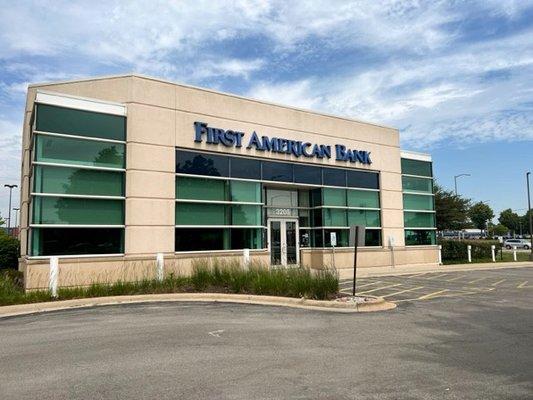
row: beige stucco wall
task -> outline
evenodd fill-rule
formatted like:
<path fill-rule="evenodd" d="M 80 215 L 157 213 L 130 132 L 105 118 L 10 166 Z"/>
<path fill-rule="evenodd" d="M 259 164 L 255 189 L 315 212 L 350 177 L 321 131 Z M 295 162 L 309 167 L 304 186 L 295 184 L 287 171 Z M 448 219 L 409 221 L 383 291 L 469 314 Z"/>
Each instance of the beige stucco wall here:
<path fill-rule="evenodd" d="M 284 160 L 303 161 L 290 155 L 247 150 L 245 145 L 239 149 L 194 142 L 193 121 L 203 121 L 214 127 L 245 132 L 244 142 L 247 143 L 252 132 L 256 131 L 259 136 L 281 137 L 328 145 L 342 144 L 351 149 L 371 151 L 372 166 L 357 164 L 357 168 L 380 171 L 382 234 L 384 245 L 388 245 L 389 237 L 393 237 L 399 249 L 404 247 L 402 194 L 399 137 L 397 129 L 287 107 L 138 76 L 116 77 L 31 86 L 28 91 L 23 136 L 23 154 L 21 194 L 21 267 L 30 275 L 38 276 L 43 268 L 43 261 L 25 261 L 29 204 L 29 190 L 30 174 L 29 163 L 31 113 L 36 91 L 41 90 L 123 103 L 127 106 L 126 209 L 125 256 L 118 260 L 82 259 L 64 266 L 71 274 L 97 276 L 104 271 L 115 276 L 125 267 L 135 277 L 138 269 L 128 258 L 151 259 L 160 251 L 169 259 L 182 259 L 183 264 L 188 262 L 174 254 L 175 174 L 175 146 Z M 409 264 L 435 261 L 436 250 L 431 247 L 424 249 L 407 249 L 397 257 Z M 390 257 L 387 248 L 365 252 L 360 261 L 365 265 L 384 265 Z M 302 263 L 316 268 L 327 261 L 322 249 L 311 253 L 307 250 L 302 250 Z M 333 153 L 331 159 L 305 159 L 305 162 L 330 166 L 355 167 L 350 163 L 336 162 Z M 41 277 L 30 280 L 29 286 L 34 287 L 41 285 Z M 338 262 L 349 264 L 349 260 L 340 252 Z"/>

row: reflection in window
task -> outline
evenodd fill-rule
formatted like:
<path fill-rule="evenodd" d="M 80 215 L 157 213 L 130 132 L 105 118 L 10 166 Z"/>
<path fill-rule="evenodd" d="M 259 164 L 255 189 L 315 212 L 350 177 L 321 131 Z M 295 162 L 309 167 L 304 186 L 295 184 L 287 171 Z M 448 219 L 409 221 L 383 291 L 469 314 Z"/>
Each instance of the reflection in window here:
<path fill-rule="evenodd" d="M 229 176 L 229 157 L 200 153 L 178 150 L 176 153 L 176 172 L 180 173 L 211 176 L 222 176 L 226 177 Z"/>

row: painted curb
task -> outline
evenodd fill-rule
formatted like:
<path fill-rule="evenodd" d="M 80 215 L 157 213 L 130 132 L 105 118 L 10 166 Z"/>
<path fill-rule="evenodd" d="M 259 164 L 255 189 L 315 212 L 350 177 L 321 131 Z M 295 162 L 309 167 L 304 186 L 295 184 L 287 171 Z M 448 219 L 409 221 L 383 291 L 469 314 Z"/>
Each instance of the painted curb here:
<path fill-rule="evenodd" d="M 0 319 L 3 318 L 71 309 L 86 308 L 109 305 L 166 302 L 209 302 L 232 303 L 276 306 L 343 313 L 371 312 L 395 309 L 397 304 L 386 301 L 379 297 L 374 297 L 371 302 L 360 304 L 349 304 L 332 301 L 314 300 L 299 298 L 291 298 L 271 296 L 205 293 L 174 293 L 170 294 L 136 295 L 100 297 L 27 304 L 6 306 L 0 307 Z"/>

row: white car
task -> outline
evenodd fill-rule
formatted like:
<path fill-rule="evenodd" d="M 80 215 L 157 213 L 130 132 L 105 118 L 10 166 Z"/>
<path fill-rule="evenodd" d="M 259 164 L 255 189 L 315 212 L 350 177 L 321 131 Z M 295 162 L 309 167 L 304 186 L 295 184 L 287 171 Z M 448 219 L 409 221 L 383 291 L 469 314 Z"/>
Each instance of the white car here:
<path fill-rule="evenodd" d="M 505 248 L 510 249 L 514 247 L 518 248 L 522 248 L 528 251 L 531 247 L 531 242 L 525 239 L 509 239 L 504 242 L 504 244 Z"/>

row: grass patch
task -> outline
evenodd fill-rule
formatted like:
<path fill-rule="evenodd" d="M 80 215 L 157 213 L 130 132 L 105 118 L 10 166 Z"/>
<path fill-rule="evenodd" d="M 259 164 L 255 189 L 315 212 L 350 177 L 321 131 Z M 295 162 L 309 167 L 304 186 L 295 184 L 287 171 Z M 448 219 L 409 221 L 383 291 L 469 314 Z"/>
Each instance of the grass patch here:
<path fill-rule="evenodd" d="M 169 293 L 182 293 L 205 292 L 267 295 L 315 299 L 320 300 L 335 298 L 338 292 L 338 285 L 339 281 L 336 272 L 329 270 L 323 270 L 314 272 L 307 268 L 271 269 L 259 264 L 252 264 L 246 270 L 237 262 L 228 262 L 201 260 L 196 260 L 193 265 L 193 270 L 190 276 L 181 276 L 170 274 L 162 282 L 155 279 L 148 279 L 132 282 L 117 282 L 113 284 L 94 284 L 88 287 L 60 288 L 56 299 L 52 298 L 48 291 L 35 291 L 24 293 L 21 275 L 16 271 L 5 271 L 0 274 L 0 306 L 58 300 L 112 296 Z"/>
<path fill-rule="evenodd" d="M 496 263 L 501 262 L 512 262 L 514 261 L 512 252 L 505 251 L 501 255 L 496 256 Z M 465 264 L 469 264 L 467 258 L 459 260 L 443 260 L 443 265 Z M 529 261 L 529 252 L 517 252 L 517 262 Z M 472 259 L 472 263 L 492 263 L 492 258 L 482 258 L 480 259 Z"/>

